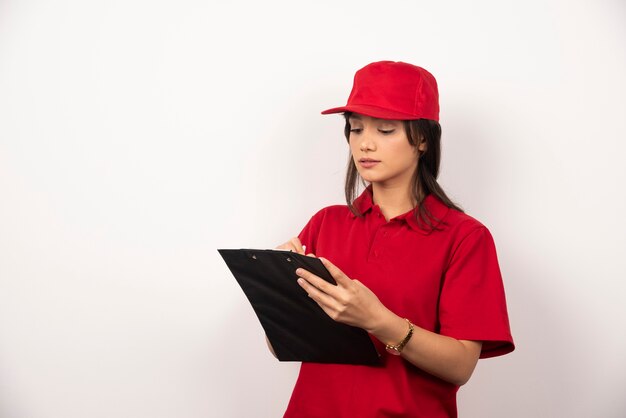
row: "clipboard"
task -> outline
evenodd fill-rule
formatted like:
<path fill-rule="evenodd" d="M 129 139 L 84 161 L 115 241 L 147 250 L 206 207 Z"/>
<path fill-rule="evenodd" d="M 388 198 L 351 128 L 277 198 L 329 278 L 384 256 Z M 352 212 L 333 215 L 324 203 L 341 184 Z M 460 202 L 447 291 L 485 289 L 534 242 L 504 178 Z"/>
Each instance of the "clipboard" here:
<path fill-rule="evenodd" d="M 250 302 L 279 360 L 288 361 L 374 365 L 380 364 L 380 356 L 368 334 L 365 330 L 334 321 L 310 298 L 297 282 L 296 269 L 300 267 L 312 272 L 332 284 L 336 284 L 331 275 L 319 259 L 285 250 L 254 249 L 217 249 Z"/>

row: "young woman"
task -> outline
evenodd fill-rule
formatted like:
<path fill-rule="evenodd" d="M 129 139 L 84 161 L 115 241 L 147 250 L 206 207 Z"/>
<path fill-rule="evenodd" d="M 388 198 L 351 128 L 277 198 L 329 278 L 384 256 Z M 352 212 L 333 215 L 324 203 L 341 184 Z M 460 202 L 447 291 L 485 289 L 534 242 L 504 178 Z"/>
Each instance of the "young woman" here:
<path fill-rule="evenodd" d="M 279 247 L 320 258 L 337 282 L 336 287 L 302 268 L 297 271 L 302 289 L 334 320 L 364 329 L 369 333 L 382 356 L 381 366 L 303 363 L 285 417 L 292 418 L 457 417 L 456 392 L 471 376 L 478 359 L 506 354 L 515 348 L 510 332 L 503 286 L 492 236 L 485 226 L 466 214 L 449 199 L 437 182 L 440 158 L 440 137 L 438 91 L 434 77 L 423 68 L 401 62 L 382 61 L 369 64 L 357 72 L 347 105 L 327 110 L 321 113 L 344 113 L 345 133 L 351 152 L 345 186 L 347 205 L 328 206 L 317 212 L 298 235 Z M 366 188 L 357 196 L 358 179 Z"/>

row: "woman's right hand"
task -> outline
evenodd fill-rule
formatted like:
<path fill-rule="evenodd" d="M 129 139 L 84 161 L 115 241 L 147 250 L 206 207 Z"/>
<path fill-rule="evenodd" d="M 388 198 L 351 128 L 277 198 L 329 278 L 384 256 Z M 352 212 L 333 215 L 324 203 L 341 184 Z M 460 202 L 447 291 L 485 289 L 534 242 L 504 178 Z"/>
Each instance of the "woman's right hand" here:
<path fill-rule="evenodd" d="M 305 255 L 305 254 L 306 246 L 303 246 L 299 238 L 297 237 L 293 237 L 288 241 L 276 247 L 276 249 L 289 250 L 301 254 Z M 307 255 L 315 257 L 311 252 L 310 254 L 306 254 Z"/>

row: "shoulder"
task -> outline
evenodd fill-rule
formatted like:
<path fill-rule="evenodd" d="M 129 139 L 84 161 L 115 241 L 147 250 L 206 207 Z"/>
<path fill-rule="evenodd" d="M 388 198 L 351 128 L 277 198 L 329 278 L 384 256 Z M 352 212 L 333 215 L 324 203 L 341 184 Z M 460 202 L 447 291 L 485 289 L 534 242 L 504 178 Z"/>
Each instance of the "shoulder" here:
<path fill-rule="evenodd" d="M 320 221 L 325 219 L 332 220 L 340 219 L 353 215 L 347 205 L 339 205 L 337 204 L 324 207 L 315 212 L 311 218 L 311 220 L 316 220 Z"/>
<path fill-rule="evenodd" d="M 336 230 L 345 227 L 353 217 L 352 213 L 347 205 L 330 205 L 320 209 L 311 216 L 305 227 L 305 229 L 315 233 L 323 229 L 326 230 Z"/>
<path fill-rule="evenodd" d="M 482 229 L 488 229 L 481 221 L 474 217 L 468 214 L 452 208 L 451 207 L 444 220 L 446 227 L 453 231 L 457 231 L 463 233 L 470 233 L 475 230 Z"/>
<path fill-rule="evenodd" d="M 484 260 L 487 258 L 491 258 L 491 254 L 496 254 L 496 248 L 493 236 L 488 228 L 479 220 L 472 216 L 452 208 L 444 220 L 444 232 L 447 236 L 447 240 L 449 248 L 449 262 L 462 258 L 474 258 Z"/>
<path fill-rule="evenodd" d="M 330 235 L 332 236 L 341 235 L 344 230 L 351 213 L 349 209 L 346 205 L 331 205 L 323 208 L 314 213 L 298 235 L 301 242 L 307 246 L 307 250 L 317 254 L 318 248 L 318 240 L 321 235 Z"/>
<path fill-rule="evenodd" d="M 450 208 L 441 225 L 441 231 L 450 238 L 450 242 L 453 247 L 460 246 L 463 242 L 472 241 L 482 241 L 493 242 L 493 238 L 490 231 L 486 225 L 476 218 L 466 213 Z"/>

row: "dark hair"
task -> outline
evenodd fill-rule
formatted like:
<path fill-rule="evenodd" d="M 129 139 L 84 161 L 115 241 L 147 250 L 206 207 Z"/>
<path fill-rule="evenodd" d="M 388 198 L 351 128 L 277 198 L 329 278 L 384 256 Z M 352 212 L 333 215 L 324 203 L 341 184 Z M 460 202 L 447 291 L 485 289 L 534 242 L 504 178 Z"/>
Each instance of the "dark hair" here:
<path fill-rule="evenodd" d="M 433 227 L 435 221 L 439 221 L 422 204 L 425 197 L 430 194 L 434 195 L 448 207 L 463 212 L 463 210 L 450 199 L 436 180 L 439 172 L 441 153 L 441 125 L 436 121 L 427 119 L 403 120 L 403 124 L 409 143 L 416 148 L 422 141 L 426 141 L 426 149 L 419 157 L 416 171 L 412 178 L 411 185 L 412 196 L 417 205 L 414 215 L 420 227 L 425 223 L 429 227 Z M 365 182 L 359 174 L 351 154 L 348 160 L 345 184 L 345 196 L 349 209 L 357 216 L 363 216 L 353 204 L 357 196 L 357 180 L 360 179 L 362 185 L 366 186 Z M 345 121 L 344 134 L 348 142 L 351 128 L 349 119 L 352 113 L 344 112 Z"/>

